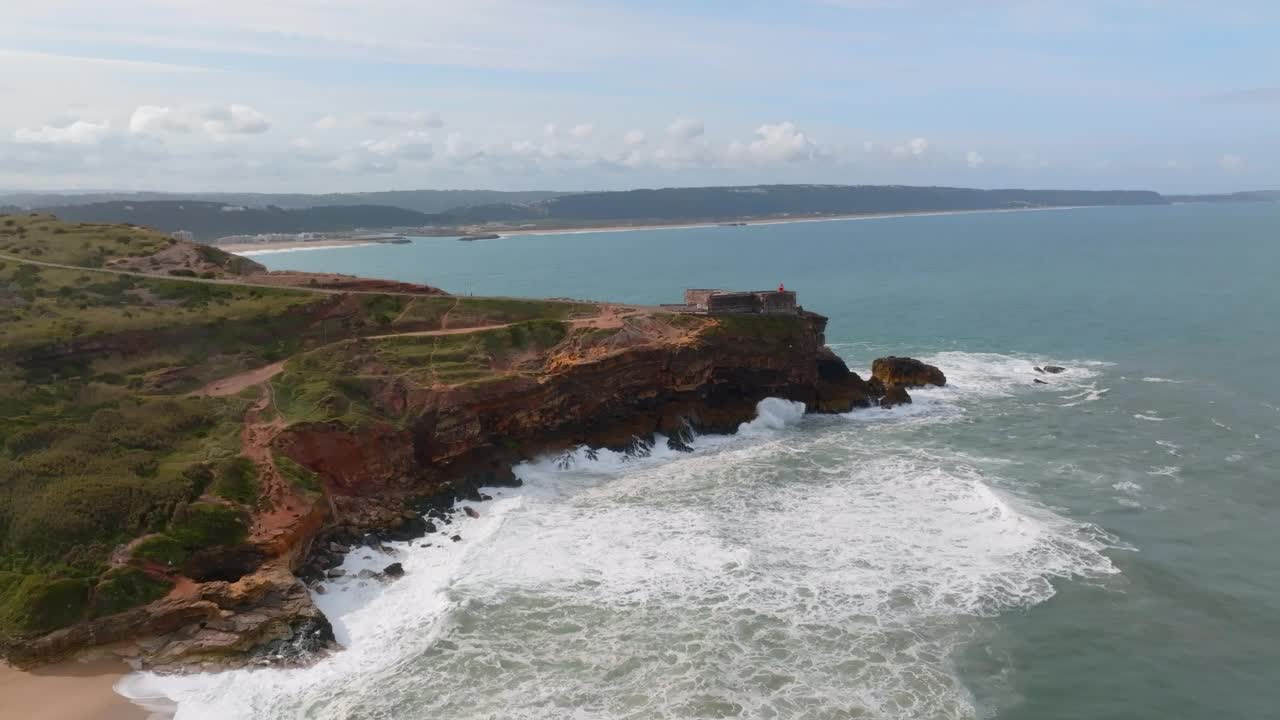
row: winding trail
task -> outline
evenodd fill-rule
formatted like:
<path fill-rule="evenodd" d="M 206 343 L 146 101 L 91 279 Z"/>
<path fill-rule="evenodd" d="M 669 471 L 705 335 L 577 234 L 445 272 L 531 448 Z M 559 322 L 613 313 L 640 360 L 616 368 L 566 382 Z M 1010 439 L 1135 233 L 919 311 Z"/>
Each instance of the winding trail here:
<path fill-rule="evenodd" d="M 214 381 L 189 394 L 196 396 L 224 397 L 238 394 L 246 389 L 266 383 L 283 371 L 287 359 Z M 612 329 L 622 327 L 626 319 L 640 314 L 642 310 L 636 307 L 612 305 L 602 305 L 600 313 L 592 317 L 572 319 L 568 321 L 571 326 L 577 328 Z M 519 323 L 505 323 L 461 328 L 414 331 L 367 336 L 362 339 L 374 340 L 402 337 L 434 337 L 460 335 L 506 328 Z"/>

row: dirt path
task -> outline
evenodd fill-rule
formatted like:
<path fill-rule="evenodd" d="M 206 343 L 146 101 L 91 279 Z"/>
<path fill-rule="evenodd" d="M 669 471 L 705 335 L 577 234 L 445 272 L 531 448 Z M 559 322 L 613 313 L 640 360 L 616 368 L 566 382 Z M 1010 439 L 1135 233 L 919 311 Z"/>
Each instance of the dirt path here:
<path fill-rule="evenodd" d="M 276 465 L 270 443 L 287 424 L 283 417 L 274 411 L 274 398 L 271 384 L 263 381 L 261 398 L 246 412 L 241 438 L 242 442 L 241 454 L 253 461 L 258 470 L 259 496 L 263 505 L 255 515 L 250 541 L 257 544 L 268 544 L 286 537 L 302 515 L 310 510 L 310 506 L 284 477 Z"/>
<path fill-rule="evenodd" d="M 440 319 L 440 330 L 448 330 L 448 317 L 458 306 L 461 300 L 461 296 L 457 296 L 454 302 L 442 315 Z"/>
<path fill-rule="evenodd" d="M 269 365 L 257 368 L 215 381 L 191 393 L 194 396 L 224 397 L 238 394 L 251 387 L 264 384 L 283 371 L 286 361 L 279 361 Z M 587 318 L 579 318 L 568 321 L 571 326 L 577 328 L 613 329 L 622 327 L 626 319 L 644 313 L 640 308 L 628 306 L 604 305 L 599 315 Z M 517 323 L 506 323 L 463 328 L 416 331 L 368 336 L 364 338 L 372 340 L 402 337 L 433 337 L 459 335 L 505 328 Z M 268 395 L 271 389 L 268 383 Z"/>
<path fill-rule="evenodd" d="M 237 394 L 248 388 L 264 383 L 282 371 L 286 361 L 283 360 L 269 365 L 244 372 L 230 377 L 215 381 L 191 393 L 193 395 L 217 397 L 223 397 Z"/>

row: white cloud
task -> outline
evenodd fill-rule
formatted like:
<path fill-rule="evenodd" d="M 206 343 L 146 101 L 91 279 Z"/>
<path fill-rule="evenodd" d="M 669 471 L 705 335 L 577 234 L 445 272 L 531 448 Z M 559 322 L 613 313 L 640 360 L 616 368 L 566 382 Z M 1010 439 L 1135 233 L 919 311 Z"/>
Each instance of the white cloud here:
<path fill-rule="evenodd" d="M 976 169 L 982 166 L 985 162 L 984 156 L 979 152 L 971 150 L 966 155 L 966 162 L 969 167 Z"/>
<path fill-rule="evenodd" d="M 905 144 L 894 147 L 892 152 L 895 156 L 904 157 L 919 157 L 923 155 L 928 151 L 930 144 L 926 138 L 920 137 L 912 139 Z"/>
<path fill-rule="evenodd" d="M 434 157 L 434 149 L 427 139 L 425 132 L 415 131 L 395 137 L 382 139 L 371 139 L 361 142 L 359 146 L 371 154 L 384 158 L 393 158 L 422 161 L 429 160 Z"/>
<path fill-rule="evenodd" d="M 549 138 L 553 138 L 557 137 L 558 133 L 558 126 L 554 123 L 549 123 L 544 126 L 543 132 L 544 136 Z"/>
<path fill-rule="evenodd" d="M 694 119 L 684 118 L 680 118 L 671 123 L 667 129 L 667 133 L 670 137 L 681 140 L 689 140 L 703 135 L 705 130 L 704 126 L 702 122 Z"/>
<path fill-rule="evenodd" d="M 737 142 L 730 145 L 730 158 L 744 158 L 758 162 L 791 162 L 816 158 L 820 153 L 818 145 L 789 120 L 775 124 L 763 124 L 755 131 L 756 139 L 745 145 Z"/>
<path fill-rule="evenodd" d="M 20 128 L 15 131 L 15 141 L 22 144 L 73 145 L 96 145 L 110 132 L 110 122 L 95 123 L 83 120 L 79 120 L 65 125 L 45 125 L 39 128 Z"/>
<path fill-rule="evenodd" d="M 1219 164 L 1222 169 L 1229 172 L 1235 172 L 1243 169 L 1246 164 L 1246 160 L 1242 155 L 1228 153 L 1222 155 L 1219 159 Z"/>
<path fill-rule="evenodd" d="M 203 128 L 212 135 L 235 135 L 258 134 L 266 132 L 271 126 L 269 119 L 262 113 L 249 106 L 237 104 L 232 104 L 226 107 L 208 107 L 202 114 Z"/>
<path fill-rule="evenodd" d="M 572 138 L 581 140 L 588 138 L 594 133 L 594 125 L 589 123 L 578 124 L 569 131 Z"/>
<path fill-rule="evenodd" d="M 130 117 L 129 129 L 132 134 L 142 135 L 187 134 L 199 129 L 216 138 L 223 138 L 228 136 L 262 134 L 271 128 L 271 122 L 264 114 L 249 106 L 240 104 L 232 104 L 225 106 L 217 105 L 187 106 L 176 108 L 151 105 L 143 105 L 136 108 Z"/>
<path fill-rule="evenodd" d="M 627 132 L 623 139 L 625 146 L 632 147 L 642 145 L 646 142 L 646 135 L 644 131 L 634 129 Z"/>
<path fill-rule="evenodd" d="M 150 134 L 172 132 L 189 133 L 192 129 L 191 124 L 171 108 L 151 105 L 144 105 L 136 108 L 129 119 L 129 131 L 134 134 Z"/>

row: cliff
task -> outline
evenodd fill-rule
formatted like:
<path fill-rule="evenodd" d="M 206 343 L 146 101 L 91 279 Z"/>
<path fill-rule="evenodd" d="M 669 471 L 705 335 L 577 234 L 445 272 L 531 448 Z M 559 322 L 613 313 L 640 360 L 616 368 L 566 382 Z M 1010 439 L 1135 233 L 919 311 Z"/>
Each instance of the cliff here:
<path fill-rule="evenodd" d="M 826 319 L 818 314 L 698 316 L 588 303 L 335 291 L 303 282 L 286 289 L 233 281 L 233 272 L 260 278 L 260 270 L 217 255 L 205 256 L 217 285 L 200 278 L 150 275 L 136 269 L 185 262 L 186 248 L 134 229 L 69 227 L 41 216 L 0 222 L 0 294 L 7 299 L 0 354 L 0 486 L 10 500 L 0 508 L 0 650 L 15 663 L 34 664 L 99 647 L 141 666 L 166 668 L 300 660 L 333 645 L 333 633 L 306 585 L 332 573 L 351 546 L 419 536 L 459 497 L 479 498 L 481 486 L 516 482 L 510 468 L 521 460 L 582 445 L 642 452 L 662 435 L 677 450 L 685 450 L 691 432 L 733 432 L 766 396 L 797 400 L 813 412 L 842 412 L 876 403 L 885 383 L 863 381 L 825 346 Z M 401 571 L 393 563 L 377 578 L 388 582 Z M 53 265 L 29 261 L 32 256 L 57 259 Z"/>
<path fill-rule="evenodd" d="M 309 552 L 318 535 L 324 548 L 378 531 L 411 538 L 423 525 L 415 504 L 473 492 L 477 485 L 511 483 L 511 466 L 520 460 L 581 445 L 625 449 L 645 446 L 660 432 L 679 445 L 689 432 L 729 432 L 754 416 L 756 402 L 768 396 L 798 400 L 814 411 L 840 412 L 875 402 L 869 387 L 824 346 L 822 316 L 705 318 L 632 312 L 579 322 L 536 321 L 462 335 L 414 335 L 348 340 L 292 358 L 269 383 L 280 415 L 268 416 L 269 402 L 256 402 L 245 417 L 243 455 L 254 459 L 260 496 L 239 534 L 164 564 L 154 548 L 183 542 L 173 529 L 135 541 L 115 553 L 124 565 L 164 574 L 174 589 L 154 602 L 29 638 L 9 653 L 17 662 L 37 662 L 100 644 L 145 666 L 240 663 L 268 657 L 274 662 L 329 645 L 333 636 L 296 573 L 315 580 L 338 559 Z M 461 349 L 475 365 L 460 375 L 454 359 Z M 188 508 L 224 506 L 208 497 Z"/>

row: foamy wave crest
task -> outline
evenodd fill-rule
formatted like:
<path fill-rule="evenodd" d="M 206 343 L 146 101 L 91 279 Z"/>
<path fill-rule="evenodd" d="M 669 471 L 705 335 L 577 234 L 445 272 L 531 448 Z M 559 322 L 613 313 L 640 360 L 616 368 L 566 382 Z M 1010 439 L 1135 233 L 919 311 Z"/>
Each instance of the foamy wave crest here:
<path fill-rule="evenodd" d="M 457 517 L 443 532 L 463 538 L 454 544 L 441 535 L 393 546 L 406 577 L 388 585 L 357 580 L 333 582 L 319 600 L 347 648 L 306 669 L 262 670 L 181 677 L 131 676 L 125 694 L 175 699 L 180 720 L 254 718 L 372 719 L 626 717 L 826 717 L 838 708 L 852 715 L 892 718 L 972 718 L 971 696 L 952 672 L 950 656 L 980 618 L 1033 605 L 1053 596 L 1056 578 L 1103 578 L 1117 571 L 1104 553 L 1115 542 L 1093 526 L 1080 524 L 995 489 L 1006 484 L 990 470 L 1012 466 L 947 451 L 884 446 L 896 430 L 834 420 L 798 425 L 803 408 L 782 400 L 766 400 L 737 436 L 697 438 L 692 453 L 669 449 L 661 440 L 646 454 L 575 451 L 568 463 L 550 457 L 517 467 L 525 487 L 493 492 L 497 500 L 476 505 L 480 518 Z M 346 559 L 348 574 L 385 565 L 390 559 L 358 550 Z"/>
<path fill-rule="evenodd" d="M 947 387 L 938 389 L 924 389 L 923 392 L 951 393 L 964 397 L 1007 397 L 1026 390 L 1066 390 L 1084 388 L 1087 381 L 1097 377 L 1103 364 L 1095 361 L 1061 361 L 1065 370 L 1059 374 L 1045 374 L 1036 372 L 1035 368 L 1055 361 L 1015 354 L 951 352 L 942 352 L 922 359 L 940 368 L 947 375 Z M 1044 385 L 1035 384 L 1036 379 L 1043 380 Z"/>
<path fill-rule="evenodd" d="M 803 418 L 805 414 L 805 404 L 798 402 L 790 401 L 778 398 L 767 398 L 757 403 L 757 418 L 741 425 L 739 429 L 740 433 L 755 435 L 770 431 L 780 430 L 798 424 Z"/>
<path fill-rule="evenodd" d="M 490 539 L 507 514 L 521 507 L 523 500 L 516 496 L 478 505 L 481 518 L 472 520 L 463 515 L 435 535 L 415 541 L 389 544 L 393 556 L 359 548 L 348 554 L 342 566 L 349 576 L 326 584 L 328 593 L 312 597 L 332 623 L 343 649 L 306 668 L 237 670 L 228 672 L 169 676 L 135 672 L 117 684 L 117 692 L 156 712 L 174 711 L 176 720 L 216 720 L 300 717 L 353 718 L 359 707 L 347 699 L 359 696 L 350 685 L 393 671 L 398 661 L 429 648 L 439 635 L 439 624 L 454 604 L 445 591 L 458 575 L 465 571 L 472 549 Z M 360 569 L 380 570 L 392 561 L 402 562 L 406 575 L 390 584 L 358 579 Z M 450 542 L 448 535 L 461 534 L 463 542 Z"/>

